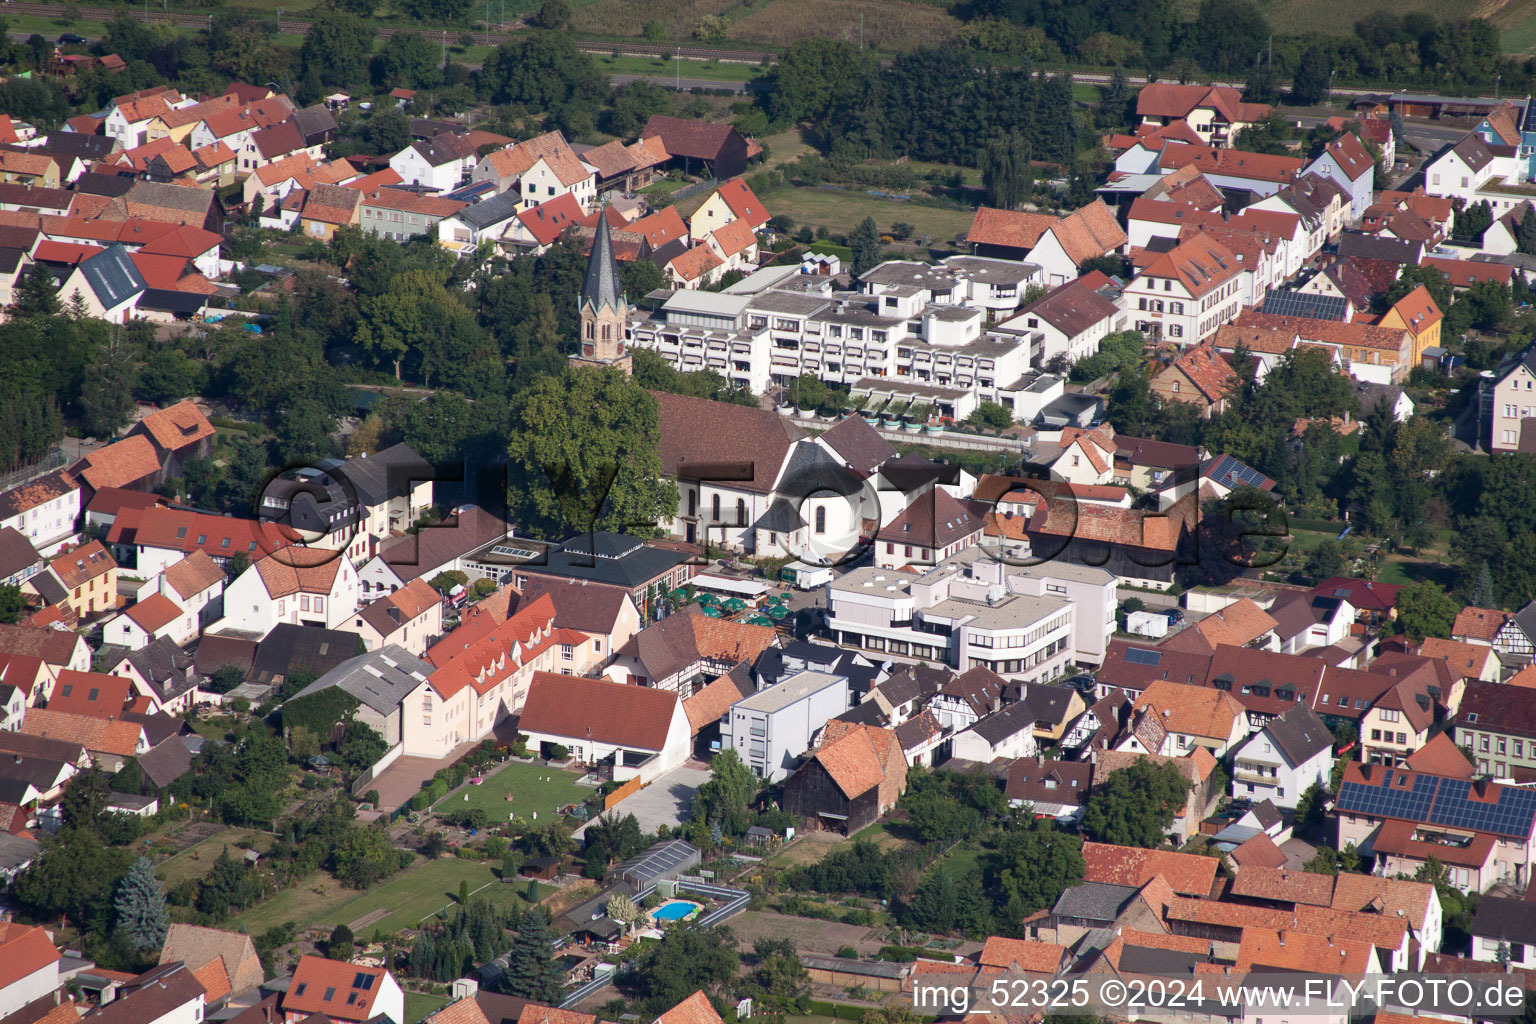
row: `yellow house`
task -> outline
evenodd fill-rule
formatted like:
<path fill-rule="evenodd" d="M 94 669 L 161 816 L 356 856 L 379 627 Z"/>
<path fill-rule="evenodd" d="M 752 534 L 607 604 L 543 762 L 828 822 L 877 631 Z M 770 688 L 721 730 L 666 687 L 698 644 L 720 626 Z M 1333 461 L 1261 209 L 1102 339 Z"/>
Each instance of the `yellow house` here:
<path fill-rule="evenodd" d="M 1036 739 L 1042 741 L 1060 742 L 1065 735 L 1068 727 L 1072 723 L 1086 711 L 1087 707 L 1080 694 L 1074 690 L 1071 695 L 1067 705 L 1058 712 L 1053 711 L 1051 719 L 1037 720 L 1033 732 Z"/>
<path fill-rule="evenodd" d="M 1430 295 L 1426 287 L 1421 285 L 1406 295 L 1390 308 L 1378 322 L 1379 326 L 1407 330 L 1413 335 L 1412 366 L 1418 366 L 1425 348 L 1440 345 L 1442 313 Z"/>
<path fill-rule="evenodd" d="M 118 565 L 99 540 L 93 540 L 86 544 L 56 556 L 49 564 L 53 572 L 69 591 L 69 603 L 80 617 L 85 618 L 104 612 L 116 610 Z"/>
<path fill-rule="evenodd" d="M 0 152 L 0 181 L 52 188 L 57 188 L 60 184 L 59 168 L 54 160 L 44 155 L 6 150 Z"/>
<path fill-rule="evenodd" d="M 1393 766 L 1400 763 L 1424 745 L 1435 719 L 1434 701 L 1424 685 L 1414 680 L 1404 680 L 1382 694 L 1360 719 L 1359 730 L 1363 762 Z"/>

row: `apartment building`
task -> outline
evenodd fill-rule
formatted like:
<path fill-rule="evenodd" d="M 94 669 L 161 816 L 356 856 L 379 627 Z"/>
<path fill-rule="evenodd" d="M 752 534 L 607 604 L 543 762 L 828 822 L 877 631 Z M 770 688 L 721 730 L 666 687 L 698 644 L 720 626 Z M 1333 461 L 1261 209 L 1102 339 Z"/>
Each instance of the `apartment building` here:
<path fill-rule="evenodd" d="M 800 755 L 811 747 L 813 737 L 833 718 L 848 711 L 851 701 L 847 677 L 840 675 L 807 669 L 735 703 L 721 721 L 721 749 L 734 749 L 758 777 L 773 783 L 781 781 L 791 773 Z"/>

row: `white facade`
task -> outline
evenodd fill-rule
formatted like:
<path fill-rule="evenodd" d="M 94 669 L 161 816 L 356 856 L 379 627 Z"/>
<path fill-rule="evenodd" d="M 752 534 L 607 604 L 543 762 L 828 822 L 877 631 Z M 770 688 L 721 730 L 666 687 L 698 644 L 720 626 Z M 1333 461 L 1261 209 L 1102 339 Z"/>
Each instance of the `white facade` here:
<path fill-rule="evenodd" d="M 687 760 L 691 749 L 689 725 L 680 699 L 675 702 L 673 714 L 662 749 L 657 751 L 624 746 L 584 736 L 563 736 L 524 728 L 523 733 L 528 736 L 530 747 L 544 743 L 564 745 L 576 760 L 591 764 L 615 755 L 614 780 L 623 782 L 639 775 L 646 784 Z M 625 766 L 625 752 L 655 755 L 638 766 Z"/>
<path fill-rule="evenodd" d="M 733 705 L 721 723 L 721 749 L 734 749 L 757 776 L 771 783 L 782 781 L 793 771 L 798 757 L 811 747 L 813 737 L 833 718 L 850 708 L 848 680 L 842 676 L 809 670 L 798 673 Z"/>
<path fill-rule="evenodd" d="M 6 1019 L 32 1001 L 54 993 L 59 987 L 58 959 L 56 957 L 47 965 L 23 975 L 0 988 L 0 1019 Z"/>
<path fill-rule="evenodd" d="M 254 564 L 228 585 L 224 595 L 224 616 L 219 625 L 226 628 L 250 631 L 264 636 L 279 624 L 311 625 L 334 629 L 343 628 L 356 611 L 361 592 L 357 572 L 347 558 L 339 556 L 334 559 L 336 569 L 327 590 L 305 589 L 278 597 L 271 595 L 258 567 Z M 301 573 L 313 573 L 314 569 L 302 569 Z M 267 558 L 283 558 L 280 553 Z"/>
<path fill-rule="evenodd" d="M 1301 764 L 1293 764 L 1273 739 L 1267 727 L 1252 736 L 1235 751 L 1232 778 L 1233 796 L 1250 798 L 1256 803 L 1269 799 L 1278 807 L 1295 808 L 1302 793 L 1315 782 L 1326 790 L 1333 762 L 1331 745 L 1323 747 Z"/>
<path fill-rule="evenodd" d="M 1143 275 L 1136 277 L 1126 287 L 1123 301 L 1136 330 L 1172 341 L 1184 347 L 1195 345 L 1235 318 L 1241 310 L 1243 288 L 1240 273 L 1200 297 L 1193 295 L 1181 279 Z"/>
<path fill-rule="evenodd" d="M 131 650 L 141 650 L 159 637 L 167 637 L 179 646 L 187 644 L 199 634 L 199 625 L 196 613 L 181 609 L 180 614 L 152 631 L 146 629 L 124 612 L 107 621 L 103 626 L 103 642 L 125 647 Z"/>
<path fill-rule="evenodd" d="M 434 166 L 412 144 L 390 158 L 389 165 L 405 183 L 426 186 L 441 192 L 448 192 L 458 187 L 464 175 L 464 166 L 461 160 L 453 159 Z"/>
<path fill-rule="evenodd" d="M 68 492 L 0 521 L 0 529 L 9 527 L 24 535 L 44 558 L 51 558 L 64 548 L 78 540 L 79 534 L 74 530 L 81 511 L 81 493 L 78 487 Z"/>

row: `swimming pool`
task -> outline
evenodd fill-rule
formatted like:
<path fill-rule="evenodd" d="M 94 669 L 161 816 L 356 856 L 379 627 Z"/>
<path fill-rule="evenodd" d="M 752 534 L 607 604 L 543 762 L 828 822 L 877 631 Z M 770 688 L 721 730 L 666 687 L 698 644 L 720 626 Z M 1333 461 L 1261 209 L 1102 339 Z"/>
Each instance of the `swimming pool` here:
<path fill-rule="evenodd" d="M 689 918 L 703 909 L 703 904 L 686 900 L 671 900 L 654 909 L 651 914 L 652 918 L 657 921 L 668 922 L 683 920 Z"/>

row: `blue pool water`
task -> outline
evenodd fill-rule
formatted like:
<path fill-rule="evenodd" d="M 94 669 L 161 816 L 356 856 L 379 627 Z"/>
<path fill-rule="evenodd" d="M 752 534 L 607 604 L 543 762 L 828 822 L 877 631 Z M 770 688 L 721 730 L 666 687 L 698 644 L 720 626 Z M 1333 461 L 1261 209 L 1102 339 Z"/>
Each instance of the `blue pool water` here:
<path fill-rule="evenodd" d="M 656 908 L 652 913 L 653 918 L 660 921 L 674 921 L 686 918 L 696 910 L 701 908 L 701 904 L 683 900 L 672 900 Z"/>

